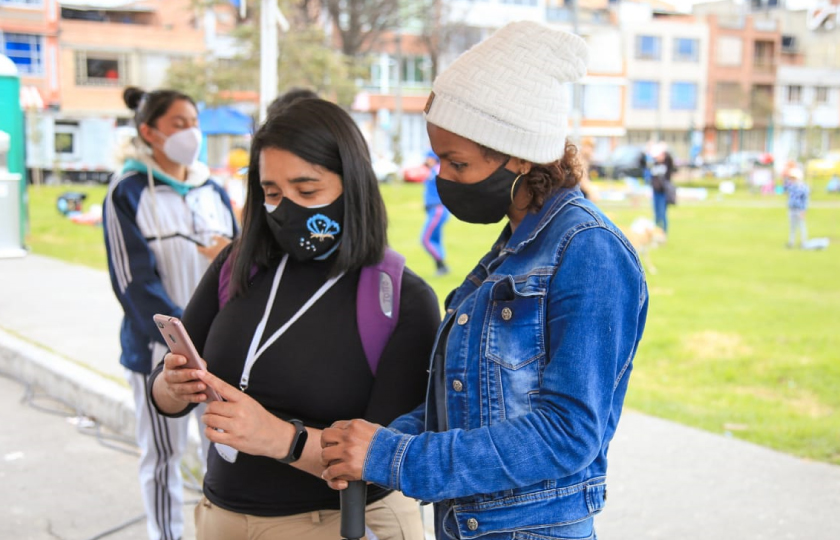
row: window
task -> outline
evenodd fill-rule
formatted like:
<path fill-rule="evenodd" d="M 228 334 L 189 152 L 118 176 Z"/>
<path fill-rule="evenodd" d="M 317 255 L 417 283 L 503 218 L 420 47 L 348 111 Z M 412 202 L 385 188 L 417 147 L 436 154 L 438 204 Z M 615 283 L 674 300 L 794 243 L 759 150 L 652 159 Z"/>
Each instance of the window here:
<path fill-rule="evenodd" d="M 696 83 L 686 82 L 674 82 L 671 87 L 670 104 L 671 110 L 696 110 L 697 104 L 697 95 L 698 87 Z"/>
<path fill-rule="evenodd" d="M 699 42 L 697 39 L 681 38 L 675 38 L 674 43 L 674 60 L 682 62 L 697 62 L 699 58 Z"/>
<path fill-rule="evenodd" d="M 789 53 L 795 53 L 797 49 L 798 44 L 795 36 L 789 35 L 782 35 L 782 51 Z"/>
<path fill-rule="evenodd" d="M 738 109 L 742 107 L 743 97 L 743 91 L 738 83 L 726 82 L 717 83 L 715 90 L 715 103 L 718 108 L 727 109 Z"/>
<path fill-rule="evenodd" d="M 769 41 L 756 41 L 754 45 L 754 66 L 761 69 L 773 68 L 774 63 L 774 43 Z"/>
<path fill-rule="evenodd" d="M 660 60 L 660 52 L 661 38 L 654 36 L 636 36 L 636 58 L 641 59 Z"/>
<path fill-rule="evenodd" d="M 787 99 L 788 103 L 801 103 L 802 93 L 802 86 L 796 85 L 792 86 L 789 86 L 787 90 Z"/>
<path fill-rule="evenodd" d="M 402 81 L 410 85 L 431 86 L 431 60 L 422 56 L 407 56 L 403 58 L 402 71 Z"/>
<path fill-rule="evenodd" d="M 55 123 L 54 142 L 54 146 L 55 152 L 58 158 L 64 161 L 71 161 L 78 158 L 77 137 L 79 133 L 79 126 L 77 122 L 63 121 L 59 121 Z"/>
<path fill-rule="evenodd" d="M 633 84 L 633 89 L 632 104 L 634 109 L 657 109 L 659 105 L 659 83 L 651 81 L 635 81 Z"/>
<path fill-rule="evenodd" d="M 828 87 L 821 86 L 819 87 L 815 87 L 815 102 L 818 104 L 828 104 L 829 91 Z"/>
<path fill-rule="evenodd" d="M 0 51 L 12 60 L 21 75 L 42 75 L 44 72 L 44 45 L 42 36 L 30 34 L 10 33 L 5 33 L 0 30 Z"/>
<path fill-rule="evenodd" d="M 720 36 L 717 41 L 716 58 L 717 65 L 722 66 L 740 66 L 742 62 L 742 56 L 743 44 L 740 37 L 732 36 Z"/>
<path fill-rule="evenodd" d="M 621 119 L 622 107 L 622 95 L 621 87 L 617 85 L 597 84 L 588 84 L 580 86 L 582 90 L 583 118 L 590 120 L 594 120 L 617 121 Z"/>
<path fill-rule="evenodd" d="M 120 86 L 127 83 L 127 67 L 124 55 L 108 53 L 92 52 L 76 52 L 76 84 L 92 86 Z"/>

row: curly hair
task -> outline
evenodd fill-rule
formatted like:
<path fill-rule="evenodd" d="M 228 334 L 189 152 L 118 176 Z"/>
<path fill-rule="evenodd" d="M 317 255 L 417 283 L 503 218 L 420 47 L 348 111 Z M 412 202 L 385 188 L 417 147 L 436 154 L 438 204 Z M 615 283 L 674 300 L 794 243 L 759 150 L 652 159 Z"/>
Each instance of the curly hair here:
<path fill-rule="evenodd" d="M 547 164 L 541 164 L 533 163 L 530 171 L 522 179 L 532 195 L 526 210 L 533 212 L 539 212 L 550 195 L 560 189 L 569 189 L 578 185 L 581 180 L 583 173 L 582 166 L 578 157 L 579 151 L 573 143 L 566 141 L 564 154 L 562 158 Z M 498 162 L 506 161 L 510 156 L 479 144 L 483 156 L 487 159 Z"/>

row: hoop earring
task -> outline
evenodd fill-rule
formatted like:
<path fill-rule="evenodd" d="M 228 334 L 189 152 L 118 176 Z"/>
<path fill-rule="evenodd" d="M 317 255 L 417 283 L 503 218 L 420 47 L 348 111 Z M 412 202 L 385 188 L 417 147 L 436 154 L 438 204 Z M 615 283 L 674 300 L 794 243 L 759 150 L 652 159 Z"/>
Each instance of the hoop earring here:
<path fill-rule="evenodd" d="M 510 195 L 511 203 L 515 202 L 514 201 L 514 195 L 515 187 L 517 182 L 523 175 L 523 173 L 520 173 L 515 179 L 513 183 L 512 184 Z"/>

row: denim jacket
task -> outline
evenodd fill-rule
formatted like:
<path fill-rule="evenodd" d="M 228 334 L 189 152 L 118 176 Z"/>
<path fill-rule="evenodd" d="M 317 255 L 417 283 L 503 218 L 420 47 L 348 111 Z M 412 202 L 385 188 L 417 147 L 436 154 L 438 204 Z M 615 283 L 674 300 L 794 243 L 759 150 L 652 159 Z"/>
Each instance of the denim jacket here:
<path fill-rule="evenodd" d="M 607 450 L 619 420 L 633 359 L 643 332 L 648 304 L 647 286 L 640 261 L 625 236 L 577 189 L 560 191 L 547 200 L 540 212 L 527 214 L 512 235 L 508 226 L 492 249 L 446 301 L 446 312 L 434 350 L 445 349 L 444 395 L 437 395 L 430 381 L 426 404 L 376 432 L 366 456 L 363 479 L 436 504 L 439 526 L 445 527 L 447 536 L 468 539 L 496 533 L 552 527 L 582 520 L 602 510 L 606 497 Z M 437 410 L 446 410 L 446 430 L 438 432 Z M 433 363 L 429 381 L 438 377 Z"/>

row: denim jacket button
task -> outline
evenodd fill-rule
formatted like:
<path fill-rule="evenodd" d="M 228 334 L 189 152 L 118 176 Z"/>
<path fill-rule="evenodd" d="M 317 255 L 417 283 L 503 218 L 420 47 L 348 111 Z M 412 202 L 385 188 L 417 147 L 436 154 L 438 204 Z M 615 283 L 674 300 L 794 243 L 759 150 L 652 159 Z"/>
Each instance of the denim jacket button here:
<path fill-rule="evenodd" d="M 458 325 L 464 325 L 468 322 L 469 318 L 470 317 L 466 314 L 462 314 L 458 317 L 457 321 Z"/>
<path fill-rule="evenodd" d="M 446 311 L 446 313 L 450 314 L 455 312 L 455 309 L 453 308 L 447 308 Z"/>
<path fill-rule="evenodd" d="M 512 310 L 510 308 L 506 307 L 504 308 L 503 308 L 501 312 L 501 316 L 503 320 L 508 321 L 512 318 L 513 314 Z"/>
<path fill-rule="evenodd" d="M 467 526 L 470 531 L 473 531 L 477 530 L 479 525 L 478 522 L 475 518 L 469 518 L 467 521 Z"/>
<path fill-rule="evenodd" d="M 459 380 L 454 380 L 452 384 L 453 389 L 457 392 L 461 392 L 463 389 L 463 383 Z"/>

